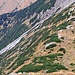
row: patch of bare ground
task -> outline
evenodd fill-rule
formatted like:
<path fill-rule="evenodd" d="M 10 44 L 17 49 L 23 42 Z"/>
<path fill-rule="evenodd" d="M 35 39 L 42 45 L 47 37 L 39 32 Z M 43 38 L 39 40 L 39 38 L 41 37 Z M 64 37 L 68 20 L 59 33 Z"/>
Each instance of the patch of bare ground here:
<path fill-rule="evenodd" d="M 60 72 L 48 73 L 31 73 L 33 72 L 22 74 L 17 74 L 20 75 L 75 75 L 75 73 L 71 72 L 67 72 L 63 71 L 63 73 L 61 70 Z"/>
<path fill-rule="evenodd" d="M 48 53 L 44 51 L 45 49 L 45 45 L 44 47 L 43 42 L 40 42 L 36 48 L 36 51 L 34 52 L 34 56 L 44 56 Z"/>
<path fill-rule="evenodd" d="M 58 26 L 66 21 L 68 19 L 63 19 L 65 20 L 62 20 L 58 22 L 57 22 L 56 26 Z"/>
<path fill-rule="evenodd" d="M 10 58 L 14 57 L 20 53 L 18 51 L 14 53 L 9 57 L 8 55 L 7 59 L 12 59 Z"/>
<path fill-rule="evenodd" d="M 64 36 L 64 39 L 60 44 L 58 48 L 55 50 L 59 50 L 59 48 L 65 48 L 66 52 L 66 54 L 64 54 L 63 59 L 62 57 L 61 63 L 65 66 L 70 70 L 74 69 L 75 67 L 75 66 L 71 66 L 70 64 L 73 63 L 75 63 L 75 47 L 74 49 L 75 45 L 73 42 L 73 41 L 75 38 L 75 34 L 74 32 L 73 34 L 71 29 L 67 30 L 69 29 L 66 29 L 60 32 L 57 33 L 60 34 L 63 38 Z M 75 27 L 74 24 L 72 24 L 74 28 L 75 31 Z"/>
<path fill-rule="evenodd" d="M 19 5 L 17 10 L 21 10 L 21 9 L 25 8 L 30 5 L 31 3 L 34 3 L 36 0 L 24 0 L 24 2 L 23 3 L 21 3 L 21 0 L 0 0 L 0 6 L 1 6 L 1 9 L 0 9 L 0 14 L 4 14 L 4 13 L 7 13 L 13 11 L 18 4 L 20 4 L 20 6 Z M 21 4 L 20 4 L 21 3 Z"/>

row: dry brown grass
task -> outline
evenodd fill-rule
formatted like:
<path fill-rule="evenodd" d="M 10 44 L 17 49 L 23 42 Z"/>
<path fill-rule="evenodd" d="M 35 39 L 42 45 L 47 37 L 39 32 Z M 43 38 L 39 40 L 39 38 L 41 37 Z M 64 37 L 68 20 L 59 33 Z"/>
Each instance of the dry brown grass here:
<path fill-rule="evenodd" d="M 2 8 L 1 10 L 0 8 L 0 14 L 7 13 L 7 12 L 11 12 L 18 4 L 19 2 L 20 4 L 21 0 L 0 0 L 0 6 L 3 5 L 4 1 L 5 3 L 5 4 Z M 36 0 L 25 0 L 18 8 L 18 10 L 22 9 L 30 5 L 30 2 L 34 3 Z"/>

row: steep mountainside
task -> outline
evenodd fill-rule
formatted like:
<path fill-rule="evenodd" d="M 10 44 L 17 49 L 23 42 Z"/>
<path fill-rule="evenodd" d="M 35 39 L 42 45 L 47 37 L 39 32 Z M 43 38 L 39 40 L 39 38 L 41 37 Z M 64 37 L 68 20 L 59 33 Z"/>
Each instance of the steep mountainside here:
<path fill-rule="evenodd" d="M 42 1 L 39 0 L 35 2 L 35 3 L 28 7 L 22 10 L 15 12 L 4 14 L 0 16 L 1 20 L 0 21 L 0 49 L 1 49 L 14 40 L 18 37 L 28 29 L 35 25 L 36 23 L 40 21 L 40 19 L 43 20 L 41 19 L 43 18 L 40 18 L 39 17 L 43 16 L 45 14 L 52 11 L 50 14 L 47 14 L 49 15 L 51 15 L 47 17 L 51 17 L 50 16 L 52 15 L 52 12 L 53 14 L 52 8 L 50 7 L 54 6 L 54 4 L 56 0 L 55 0 L 52 2 L 52 0 L 51 1 L 41 0 Z M 51 11 L 49 11 L 43 14 L 42 11 L 44 10 L 44 12 L 48 9 L 50 9 L 51 8 Z M 44 19 L 46 18 L 47 16 L 47 15 L 46 15 L 45 15 L 43 19 Z M 50 4 L 51 2 L 51 5 L 48 4 Z M 41 14 L 42 12 L 42 15 Z"/>
<path fill-rule="evenodd" d="M 0 50 L 6 46 L 21 35 L 23 33 L 30 28 L 36 24 L 36 23 L 41 22 L 42 22 L 51 16 L 55 13 L 59 12 L 65 8 L 66 7 L 67 7 L 75 1 L 73 0 L 69 0 L 69 3 L 68 0 L 65 1 L 61 0 L 53 0 L 55 1 L 51 0 L 40 0 L 42 1 L 38 0 L 35 2 L 35 3 L 28 7 L 22 10 L 18 11 L 5 14 L 1 15 L 0 18 Z M 63 2 L 63 6 L 62 4 Z"/>
<path fill-rule="evenodd" d="M 75 75 L 75 1 L 73 0 L 69 0 L 69 3 L 68 0 L 37 0 L 36 2 L 32 4 L 28 7 L 19 11 L 14 12 L 10 13 L 4 14 L 0 16 L 1 20 L 1 28 L 2 28 L 0 32 L 1 36 L 0 47 L 0 61 L 0 74 L 3 75 L 17 75 L 17 73 L 20 73 L 20 75 L 25 75 L 29 74 L 36 75 L 57 75 Z M 2 49 L 3 48 L 5 47 L 4 51 L 5 50 L 1 55 Z M 11 49 L 11 46 L 14 44 L 16 45 Z M 15 40 L 16 40 L 15 43 L 9 44 Z M 17 40 L 19 41 L 17 44 Z M 2 27 L 3 25 L 3 29 Z M 5 25 L 6 24 L 8 25 Z M 24 33 L 25 32 L 27 33 Z"/>

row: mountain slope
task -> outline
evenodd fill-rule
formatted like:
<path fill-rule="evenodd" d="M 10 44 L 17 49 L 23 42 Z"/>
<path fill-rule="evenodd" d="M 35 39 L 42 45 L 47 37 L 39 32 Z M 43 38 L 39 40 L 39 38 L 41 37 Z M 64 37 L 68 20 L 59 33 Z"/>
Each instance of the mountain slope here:
<path fill-rule="evenodd" d="M 49 6 L 49 3 L 48 1 L 45 5 L 45 0 L 41 0 L 40 2 L 39 0 L 30 6 L 24 9 L 17 12 L 14 12 L 1 15 L 1 22 L 0 27 L 1 25 L 0 34 L 1 38 L 0 39 L 1 39 L 0 44 L 0 49 L 1 49 L 6 46 L 6 45 L 10 43 L 18 37 L 23 33 L 26 31 L 23 29 L 27 29 L 26 30 L 34 25 L 41 20 L 38 18 L 37 17 L 39 14 L 43 9 L 46 10 L 49 8 L 46 8 L 48 4 Z M 50 5 L 49 7 L 53 6 L 54 3 L 51 4 L 53 5 Z M 40 8 L 37 7 L 40 6 Z M 43 7 L 44 5 L 45 7 Z M 28 24 L 27 22 L 28 20 Z M 24 21 L 24 25 L 23 23 Z M 16 37 L 15 35 L 16 33 Z M 32 8 L 33 7 L 35 8 Z M 39 9 L 36 9 L 37 8 Z M 9 38 L 11 39 L 8 39 Z"/>
<path fill-rule="evenodd" d="M 1 15 L 0 26 L 0 49 L 4 48 L 6 46 L 10 43 L 17 38 L 28 29 L 35 25 L 37 22 L 42 22 L 54 14 L 54 13 L 59 12 L 64 9 L 64 8 L 69 6 L 70 4 L 74 2 L 74 0 L 70 1 L 69 0 L 69 4 L 67 0 L 64 2 L 62 0 L 59 5 L 58 3 L 59 1 L 60 0 L 55 1 L 57 0 L 51 1 L 53 0 L 43 0 L 39 1 L 39 0 L 35 2 L 35 3 L 28 7 L 24 9 L 17 12 L 8 13 L 3 15 Z M 63 2 L 63 7 L 61 4 Z M 7 39 L 10 38 L 9 40 Z M 16 37 L 15 35 L 16 33 Z"/>
<path fill-rule="evenodd" d="M 37 8 L 39 4 L 40 6 L 40 8 L 36 9 L 34 6 L 34 9 L 28 10 L 31 12 L 29 12 L 26 20 L 24 15 L 25 14 L 23 14 L 24 10 L 22 10 L 17 13 L 15 17 L 15 21 L 17 22 L 21 22 L 18 25 L 26 23 L 26 26 L 31 28 L 31 27 L 36 25 L 37 23 L 37 26 L 24 37 L 20 40 L 20 41 L 15 47 L 10 50 L 6 52 L 1 55 L 0 56 L 0 61 L 1 59 L 0 66 L 0 71 L 4 74 L 2 75 L 7 75 L 12 72 L 25 72 L 30 73 L 28 72 L 44 73 L 44 74 L 47 73 L 58 72 L 63 70 L 64 71 L 67 73 L 67 71 L 75 72 L 75 39 L 75 7 L 75 3 L 71 4 L 70 6 L 63 10 L 63 9 L 59 8 L 63 11 L 57 10 L 59 7 L 53 11 L 52 12 L 53 8 L 51 8 L 52 13 L 50 13 L 50 10 L 45 9 L 47 5 L 48 5 L 49 0 L 46 1 L 42 0 L 43 1 L 37 0 L 39 1 L 35 3 L 30 6 L 31 8 L 35 4 Z M 54 6 L 55 2 L 53 2 L 52 7 Z M 45 4 L 44 6 L 44 3 L 48 3 L 48 4 Z M 25 10 L 28 9 L 30 8 L 26 8 Z M 11 28 L 13 32 L 14 26 L 13 29 Z M 62 4 L 65 5 L 65 4 L 66 3 Z M 37 12 L 37 14 L 36 14 L 35 12 Z M 39 20 L 39 21 L 36 20 L 40 19 Z M 42 7 L 41 5 L 42 2 Z M 43 13 L 42 11 L 43 9 Z M 53 13 L 54 11 L 54 15 Z M 21 15 L 22 13 L 23 15 Z M 37 15 L 37 17 L 35 16 Z M 50 6 L 49 7 L 50 9 Z M 37 10 L 34 10 L 35 9 Z M 17 20 L 18 19 L 20 20 Z"/>

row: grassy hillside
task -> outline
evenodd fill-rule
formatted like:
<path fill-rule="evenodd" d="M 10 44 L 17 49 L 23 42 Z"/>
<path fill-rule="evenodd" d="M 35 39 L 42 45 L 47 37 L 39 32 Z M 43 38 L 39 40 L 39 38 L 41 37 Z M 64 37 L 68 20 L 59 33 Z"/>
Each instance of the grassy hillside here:
<path fill-rule="evenodd" d="M 51 17 L 45 21 L 44 22 L 42 25 L 42 27 L 40 27 L 37 29 L 36 29 L 29 34 L 18 43 L 14 48 L 9 51 L 8 51 L 2 55 L 0 55 L 0 74 L 3 73 L 3 75 L 7 75 L 12 72 L 17 72 L 15 73 L 21 72 L 25 72 L 29 73 L 29 72 L 46 73 L 58 72 L 62 70 L 63 70 L 75 72 L 75 55 L 74 57 L 75 51 L 75 16 L 74 18 L 75 14 L 75 10 L 71 10 L 75 8 L 75 5 L 71 5 L 71 6 L 65 9 L 59 13 L 55 14 Z M 25 31 L 26 26 L 18 24 L 19 26 L 17 27 L 17 23 L 11 30 L 12 34 L 11 34 L 9 30 L 10 35 L 12 35 L 13 34 L 12 38 L 13 36 L 14 38 L 14 34 L 15 36 L 16 35 L 15 37 L 14 39 L 19 36 L 19 35 L 22 34 L 22 33 L 19 32 L 23 32 L 24 29 Z M 17 14 L 16 19 L 17 21 L 17 18 L 20 17 L 20 20 L 23 20 L 21 19 L 25 16 L 19 15 L 19 17 L 18 14 Z M 38 0 L 39 4 L 41 4 L 41 3 L 45 1 L 41 0 Z M 18 12 L 20 15 L 20 12 L 22 13 L 23 11 L 22 9 L 22 11 Z M 36 3 L 36 5 L 38 5 L 38 3 Z M 42 9 L 44 8 L 40 8 L 40 10 Z M 21 34 L 16 34 L 16 33 L 19 33 Z M 35 4 L 35 3 L 34 2 L 33 6 Z M 32 10 L 33 9 L 29 10 L 32 11 Z M 37 10 L 38 9 L 34 10 L 37 11 Z M 20 21 L 20 22 L 24 22 L 22 21 Z M 8 37 L 10 37 L 9 34 Z M 2 45 L 1 42 L 0 44 Z M 70 11 L 70 15 L 69 13 Z M 15 30 L 17 29 L 17 31 Z M 14 33 L 13 31 L 14 29 Z"/>
<path fill-rule="evenodd" d="M 8 13 L 6 14 L 0 15 L 0 50 L 10 43 L 11 42 L 17 38 L 23 33 L 26 31 L 38 22 L 40 21 L 37 19 L 37 15 L 33 17 L 34 12 L 35 13 L 39 13 L 38 14 L 43 10 L 45 10 L 45 11 L 52 6 L 53 6 L 56 0 L 55 0 L 52 2 L 50 1 L 46 2 L 46 0 L 37 0 L 36 2 L 32 4 L 28 7 L 19 11 L 15 12 Z M 30 21 L 28 25 L 26 22 L 28 19 Z M 51 4 L 49 7 L 49 3 L 51 3 Z"/>

